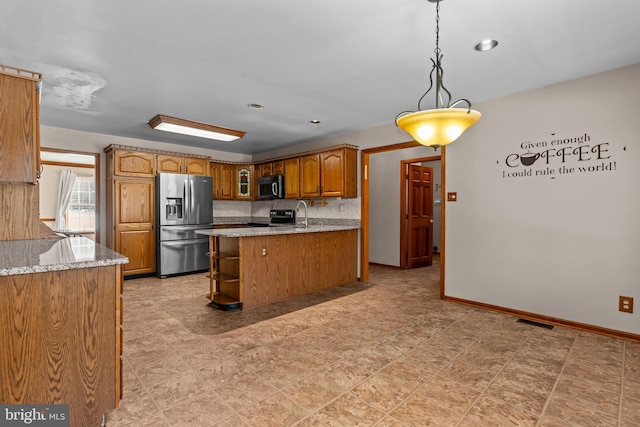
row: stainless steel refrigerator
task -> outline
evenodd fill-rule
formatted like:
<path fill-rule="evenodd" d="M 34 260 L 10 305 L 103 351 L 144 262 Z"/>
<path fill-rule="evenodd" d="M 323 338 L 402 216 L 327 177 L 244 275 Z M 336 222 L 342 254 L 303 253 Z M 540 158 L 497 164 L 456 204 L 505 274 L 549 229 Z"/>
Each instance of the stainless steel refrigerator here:
<path fill-rule="evenodd" d="M 209 270 L 208 243 L 208 237 L 196 234 L 197 229 L 211 229 L 213 217 L 212 177 L 167 173 L 161 173 L 156 176 L 157 234 L 157 276 L 163 278 L 172 275 L 200 271 Z"/>

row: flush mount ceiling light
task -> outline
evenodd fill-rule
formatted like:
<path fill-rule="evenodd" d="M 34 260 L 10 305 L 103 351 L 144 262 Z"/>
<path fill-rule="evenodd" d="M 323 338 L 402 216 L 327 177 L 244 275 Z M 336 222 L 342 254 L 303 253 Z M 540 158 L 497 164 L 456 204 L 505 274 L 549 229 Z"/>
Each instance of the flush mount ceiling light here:
<path fill-rule="evenodd" d="M 162 115 L 155 115 L 148 123 L 152 129 L 159 130 L 199 137 L 218 140 L 228 142 L 236 140 L 244 136 L 245 132 L 193 121 Z"/>
<path fill-rule="evenodd" d="M 491 50 L 497 46 L 498 45 L 498 41 L 493 39 L 485 39 L 478 43 L 474 46 L 474 50 L 482 52 Z"/>
<path fill-rule="evenodd" d="M 439 20 L 440 0 L 427 0 L 436 3 L 436 35 L 435 60 L 431 57 L 432 67 L 429 77 L 430 85 L 426 92 L 421 96 L 418 102 L 418 111 L 404 111 L 396 116 L 396 125 L 410 134 L 420 144 L 437 148 L 448 144 L 454 141 L 467 129 L 478 121 L 481 115 L 478 111 L 472 110 L 470 101 L 463 98 L 451 103 L 451 94 L 443 84 L 442 54 L 439 45 Z M 435 77 L 435 109 L 421 110 L 421 103 L 434 86 Z M 467 108 L 453 108 L 458 104 L 463 102 L 467 104 Z M 447 100 L 445 104 L 441 91 L 446 92 Z"/>

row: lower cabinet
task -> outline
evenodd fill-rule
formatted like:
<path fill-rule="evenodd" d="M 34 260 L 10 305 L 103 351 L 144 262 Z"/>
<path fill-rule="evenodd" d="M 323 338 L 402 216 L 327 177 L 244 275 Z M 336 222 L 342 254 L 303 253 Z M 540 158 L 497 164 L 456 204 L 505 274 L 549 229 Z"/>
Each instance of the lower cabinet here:
<path fill-rule="evenodd" d="M 107 194 L 112 195 L 108 202 L 107 228 L 109 232 L 107 238 L 107 246 L 129 258 L 129 263 L 124 266 L 124 276 L 153 273 L 156 271 L 156 259 L 155 255 L 156 247 L 155 218 L 155 181 L 151 179 L 123 179 L 107 179 Z"/>
<path fill-rule="evenodd" d="M 121 361 L 121 281 L 120 266 L 109 266 L 6 276 L 0 276 L 0 390 L 0 402 L 4 404 L 69 404 L 69 426 L 100 426 L 104 413 L 118 407 L 122 392 Z"/>
<path fill-rule="evenodd" d="M 344 230 L 310 233 L 298 233 L 264 236 L 228 237 L 210 236 L 211 268 L 210 275 L 211 287 L 209 298 L 213 307 L 225 310 L 254 307 L 317 291 L 351 283 L 357 280 L 357 230 Z"/>

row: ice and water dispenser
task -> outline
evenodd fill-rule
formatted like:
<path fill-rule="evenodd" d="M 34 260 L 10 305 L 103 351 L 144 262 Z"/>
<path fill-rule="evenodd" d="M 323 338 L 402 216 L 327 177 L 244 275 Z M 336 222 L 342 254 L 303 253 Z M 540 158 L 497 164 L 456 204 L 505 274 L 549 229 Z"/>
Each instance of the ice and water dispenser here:
<path fill-rule="evenodd" d="M 178 220 L 183 219 L 184 215 L 183 202 L 183 198 L 171 197 L 166 197 L 165 206 L 165 220 Z"/>

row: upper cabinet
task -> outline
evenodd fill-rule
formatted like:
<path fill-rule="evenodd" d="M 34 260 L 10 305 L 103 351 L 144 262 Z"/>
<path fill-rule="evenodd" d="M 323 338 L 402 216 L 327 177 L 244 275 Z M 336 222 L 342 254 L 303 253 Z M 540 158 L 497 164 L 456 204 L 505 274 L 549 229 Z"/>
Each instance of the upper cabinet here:
<path fill-rule="evenodd" d="M 107 166 L 107 171 L 119 176 L 146 177 L 150 178 L 155 176 L 155 171 L 156 155 L 150 152 L 138 151 L 133 151 L 114 149 L 112 155 L 108 155 L 107 162 L 111 160 L 113 161 L 113 167 Z M 109 147 L 104 150 L 108 152 Z"/>
<path fill-rule="evenodd" d="M 236 187 L 235 200 L 252 200 L 254 192 L 253 189 L 253 181 L 254 165 L 236 165 Z"/>
<path fill-rule="evenodd" d="M 184 173 L 192 175 L 209 176 L 209 159 L 204 158 L 184 157 Z"/>
<path fill-rule="evenodd" d="M 227 163 L 210 162 L 210 174 L 213 178 L 213 198 L 217 200 L 234 200 L 235 173 L 235 165 Z"/>
<path fill-rule="evenodd" d="M 0 182 L 30 183 L 37 184 L 39 177 L 40 170 L 39 109 L 39 100 L 42 74 L 2 65 L 0 69 Z"/>
<path fill-rule="evenodd" d="M 186 157 L 169 154 L 157 154 L 157 173 L 181 173 L 194 175 L 209 176 L 209 159 L 205 158 Z"/>
<path fill-rule="evenodd" d="M 351 149 L 343 148 L 322 153 L 319 155 L 320 167 L 320 188 L 322 197 L 356 197 L 357 193 L 357 179 L 356 175 L 357 163 L 356 151 Z"/>
<path fill-rule="evenodd" d="M 285 177 L 285 198 L 290 199 L 296 199 L 300 197 L 300 187 L 299 158 L 293 158 L 291 159 L 287 159 L 283 161 L 283 174 Z"/>
<path fill-rule="evenodd" d="M 299 158 L 299 182 L 300 198 L 312 198 L 321 196 L 320 183 L 320 167 L 319 154 L 311 154 Z M 288 177 L 285 177 L 285 181 L 287 181 Z M 290 180 L 293 177 L 289 177 Z"/>
<path fill-rule="evenodd" d="M 184 158 L 177 156 L 165 154 L 157 154 L 157 173 L 182 173 L 184 166 Z"/>
<path fill-rule="evenodd" d="M 308 155 L 299 158 L 299 198 L 327 197 L 357 197 L 357 148 L 346 147 Z M 285 187 L 290 179 L 285 172 Z"/>

